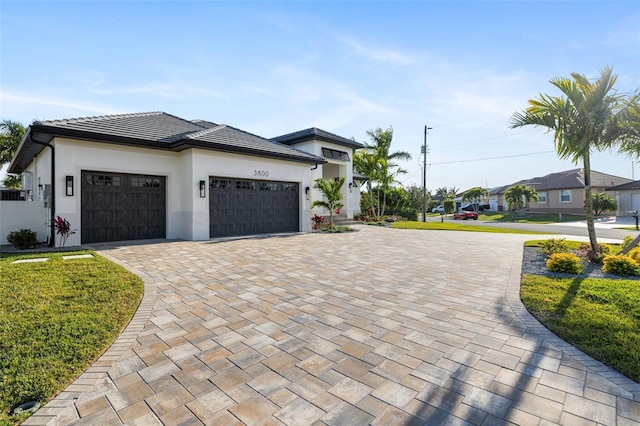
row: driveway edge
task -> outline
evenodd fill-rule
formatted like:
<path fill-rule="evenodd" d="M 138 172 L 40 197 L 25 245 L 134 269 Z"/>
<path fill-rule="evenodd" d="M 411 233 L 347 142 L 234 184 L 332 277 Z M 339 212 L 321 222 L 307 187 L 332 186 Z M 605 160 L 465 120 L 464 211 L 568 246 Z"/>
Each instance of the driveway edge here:
<path fill-rule="evenodd" d="M 105 387 L 113 387 L 107 374 L 112 365 L 129 349 L 150 318 L 157 296 L 157 290 L 155 282 L 149 275 L 142 271 L 121 264 L 118 260 L 103 252 L 95 250 L 99 255 L 137 275 L 143 280 L 143 297 L 132 318 L 124 329 L 102 355 L 63 391 L 50 400 L 45 405 L 21 424 L 28 426 L 52 426 L 60 424 L 65 424 L 80 418 L 74 404 L 82 396 L 96 391 L 103 392 Z"/>
<path fill-rule="evenodd" d="M 523 248 L 521 247 L 514 255 L 508 278 L 506 294 L 506 299 L 514 313 L 527 328 L 527 331 L 540 337 L 543 341 L 547 342 L 563 352 L 563 354 L 571 357 L 585 366 L 588 372 L 596 374 L 607 379 L 612 383 L 621 388 L 622 394 L 627 393 L 627 395 L 619 395 L 625 397 L 631 394 L 631 400 L 640 401 L 640 385 L 632 380 L 599 361 L 588 355 L 576 347 L 565 341 L 553 333 L 528 312 L 520 298 L 520 293 L 521 273 L 523 257 Z"/>

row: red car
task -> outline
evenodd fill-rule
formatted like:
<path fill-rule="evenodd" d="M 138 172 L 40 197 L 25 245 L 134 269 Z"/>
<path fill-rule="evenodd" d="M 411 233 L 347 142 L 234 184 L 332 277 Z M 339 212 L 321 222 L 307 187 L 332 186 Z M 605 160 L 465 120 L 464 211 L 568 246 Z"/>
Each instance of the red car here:
<path fill-rule="evenodd" d="M 478 213 L 470 211 L 462 211 L 454 214 L 454 219 L 458 220 L 459 219 L 466 220 L 470 219 L 477 220 L 478 218 Z"/>

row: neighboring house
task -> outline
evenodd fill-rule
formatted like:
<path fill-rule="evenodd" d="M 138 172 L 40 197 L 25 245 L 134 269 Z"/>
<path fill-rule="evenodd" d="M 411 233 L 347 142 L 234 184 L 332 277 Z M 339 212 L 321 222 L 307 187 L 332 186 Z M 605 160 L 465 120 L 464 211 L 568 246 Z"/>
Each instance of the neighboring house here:
<path fill-rule="evenodd" d="M 492 210 L 509 210 L 503 193 L 510 187 L 518 184 L 532 187 L 538 192 L 539 200 L 530 202 L 529 211 L 536 212 L 571 213 L 579 214 L 584 212 L 584 172 L 582 168 L 554 173 L 544 176 L 519 181 L 512 184 L 494 188 L 490 192 L 489 200 Z M 591 170 L 591 179 L 592 193 L 603 192 L 609 188 L 630 182 L 630 179 L 611 175 Z"/>
<path fill-rule="evenodd" d="M 226 125 L 200 120 L 190 121 L 162 112 L 141 113 L 33 122 L 8 168 L 9 173 L 22 174 L 27 201 L 0 203 L 0 236 L 4 241 L 9 232 L 22 228 L 29 228 L 37 232 L 40 240 L 55 241 L 51 218 L 57 216 L 68 219 L 76 233 L 69 237 L 68 245 L 114 241 L 161 238 L 172 239 L 203 240 L 214 237 L 284 232 L 311 232 L 311 202 L 320 195 L 311 189 L 316 177 L 345 175 L 350 183 L 352 177 L 351 150 L 361 146 L 353 141 L 318 130 L 297 132 L 306 135 L 305 143 L 295 143 L 295 138 L 279 137 L 295 146 L 264 138 Z M 346 214 L 351 214 L 358 204 L 355 195 L 345 189 Z M 346 151 L 349 158 L 326 158 L 323 148 Z"/>
<path fill-rule="evenodd" d="M 632 211 L 636 211 L 640 212 L 640 180 L 636 181 L 633 181 L 611 187 L 606 189 L 607 194 L 615 199 L 618 207 L 617 215 L 627 215 Z"/>

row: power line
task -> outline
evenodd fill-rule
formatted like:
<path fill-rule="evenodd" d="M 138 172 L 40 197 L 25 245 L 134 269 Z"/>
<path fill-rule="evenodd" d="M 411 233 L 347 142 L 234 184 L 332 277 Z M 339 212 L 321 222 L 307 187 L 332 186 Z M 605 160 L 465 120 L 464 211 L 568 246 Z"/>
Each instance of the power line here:
<path fill-rule="evenodd" d="M 537 152 L 522 154 L 518 154 L 506 156 L 494 157 L 483 158 L 477 159 L 459 160 L 444 162 L 429 163 L 429 165 L 438 165 L 449 164 L 462 163 L 478 161 L 492 160 L 497 159 L 501 159 L 517 157 L 533 155 L 545 154 L 549 153 L 553 153 L 556 151 L 543 151 L 541 152 Z"/>
<path fill-rule="evenodd" d="M 453 144 L 449 144 L 444 146 L 438 146 L 438 143 L 434 144 L 438 149 L 438 151 L 442 151 L 447 149 L 465 145 L 474 144 L 481 142 L 489 141 L 499 139 L 510 138 L 515 135 L 528 134 L 538 130 L 539 129 L 530 129 L 530 130 L 519 132 L 514 132 L 507 135 L 496 136 L 479 139 L 463 142 Z"/>

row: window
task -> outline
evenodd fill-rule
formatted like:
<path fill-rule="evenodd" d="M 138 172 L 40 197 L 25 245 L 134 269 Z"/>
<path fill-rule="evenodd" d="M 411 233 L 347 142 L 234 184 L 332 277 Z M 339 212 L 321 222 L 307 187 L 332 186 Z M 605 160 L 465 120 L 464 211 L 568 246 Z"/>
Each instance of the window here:
<path fill-rule="evenodd" d="M 539 204 L 546 204 L 547 202 L 547 192 L 545 191 L 543 191 L 538 193 L 539 198 L 538 203 Z"/>
<path fill-rule="evenodd" d="M 160 186 L 160 179 L 158 178 L 144 177 L 131 177 L 131 186 L 138 187 L 154 187 L 159 188 Z"/>
<path fill-rule="evenodd" d="M 294 183 L 283 183 L 283 191 L 297 191 L 298 185 Z"/>
<path fill-rule="evenodd" d="M 238 180 L 236 182 L 236 189 L 249 190 L 255 190 L 255 182 L 252 181 Z"/>
<path fill-rule="evenodd" d="M 571 190 L 560 190 L 560 203 L 571 203 L 572 201 L 572 195 Z"/>
<path fill-rule="evenodd" d="M 222 189 L 231 188 L 231 180 L 223 179 L 211 179 L 210 184 L 210 188 L 215 188 Z"/>
<path fill-rule="evenodd" d="M 345 161 L 350 161 L 350 159 L 348 153 L 340 151 L 327 148 L 322 148 L 322 153 L 325 158 L 335 159 Z"/>
<path fill-rule="evenodd" d="M 100 175 L 86 173 L 86 181 L 87 185 L 113 186 L 120 186 L 121 183 L 120 176 Z"/>
<path fill-rule="evenodd" d="M 278 191 L 278 188 L 279 184 L 274 182 L 261 182 L 260 185 L 259 189 L 263 191 Z"/>

